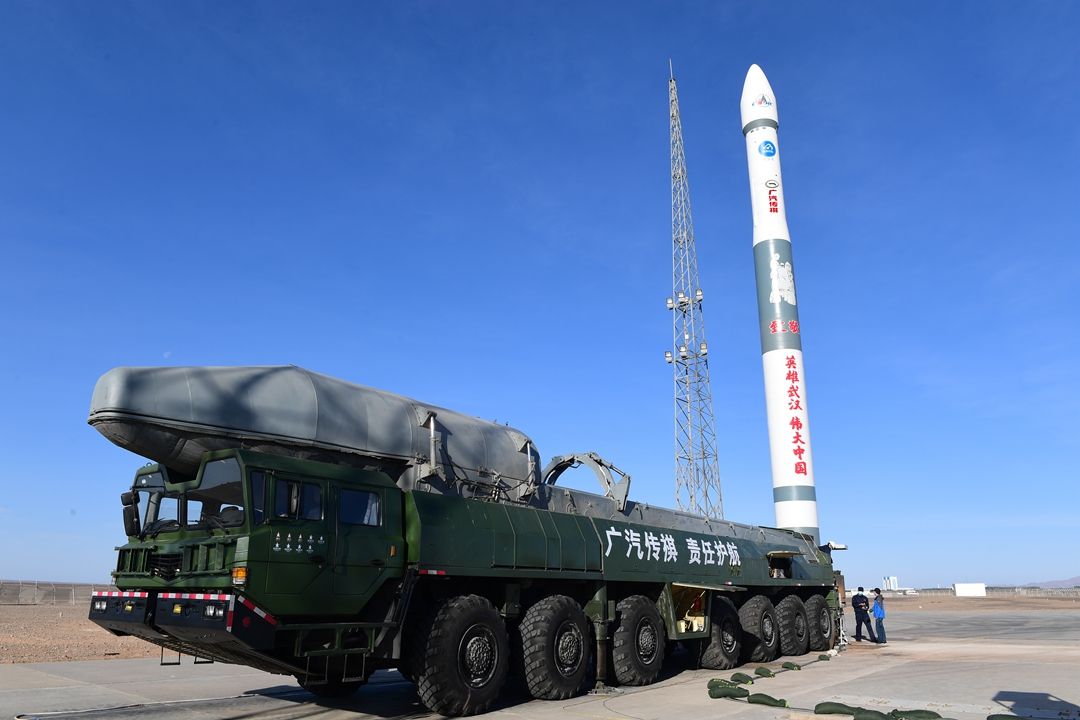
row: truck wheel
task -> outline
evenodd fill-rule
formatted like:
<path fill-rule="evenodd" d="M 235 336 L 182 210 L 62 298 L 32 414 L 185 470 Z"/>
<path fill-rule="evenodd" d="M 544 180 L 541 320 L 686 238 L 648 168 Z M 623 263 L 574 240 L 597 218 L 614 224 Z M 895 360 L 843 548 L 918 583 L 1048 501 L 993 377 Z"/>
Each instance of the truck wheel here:
<path fill-rule="evenodd" d="M 654 682 L 659 675 L 664 657 L 665 633 L 662 621 L 654 603 L 646 597 L 638 595 L 629 597 L 619 602 L 617 608 L 618 623 L 613 635 L 613 663 L 615 676 L 619 682 L 625 685 L 645 685 Z"/>
<path fill-rule="evenodd" d="M 521 624 L 520 633 L 525 680 L 530 694 L 537 699 L 561 700 L 569 698 L 579 693 L 589 670 L 592 656 L 589 629 L 585 615 L 576 601 L 566 596 L 558 595 L 545 598 L 528 609 Z"/>
<path fill-rule="evenodd" d="M 782 655 L 796 656 L 805 654 L 808 648 L 809 632 L 806 609 L 802 600 L 797 595 L 787 595 L 776 605 L 776 612 L 780 633 L 780 646 Z"/>
<path fill-rule="evenodd" d="M 320 698 L 340 698 L 349 696 L 356 692 L 364 683 L 363 681 L 342 681 L 338 679 L 329 679 L 325 682 L 315 683 L 298 677 L 298 683 L 305 690 Z"/>
<path fill-rule="evenodd" d="M 739 620 L 743 631 L 742 640 L 742 657 L 752 662 L 767 662 L 775 658 L 779 650 L 779 635 L 775 610 L 770 600 L 762 595 L 754 595 L 739 610 Z"/>
<path fill-rule="evenodd" d="M 740 656 L 742 630 L 737 612 L 731 600 L 725 597 L 714 596 L 711 605 L 711 635 L 701 657 L 700 663 L 702 667 L 715 670 L 727 670 L 735 667 L 739 664 Z"/>
<path fill-rule="evenodd" d="M 822 651 L 831 649 L 836 641 L 836 624 L 833 613 L 824 597 L 820 595 L 813 595 L 806 601 L 805 606 L 808 623 L 809 650 Z"/>
<path fill-rule="evenodd" d="M 508 640 L 502 618 L 487 599 L 476 595 L 466 595 L 448 599 L 436 612 L 424 646 L 423 665 L 419 668 L 417 689 L 422 703 L 433 712 L 449 716 L 470 715 L 485 712 L 498 696 L 506 677 L 508 666 Z"/>

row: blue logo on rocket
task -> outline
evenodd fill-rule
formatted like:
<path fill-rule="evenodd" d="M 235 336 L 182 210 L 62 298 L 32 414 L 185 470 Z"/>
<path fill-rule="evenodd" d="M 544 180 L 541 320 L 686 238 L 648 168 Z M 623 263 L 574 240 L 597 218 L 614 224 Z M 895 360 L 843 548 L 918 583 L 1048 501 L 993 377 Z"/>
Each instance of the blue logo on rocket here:
<path fill-rule="evenodd" d="M 763 141 L 758 147 L 758 152 L 765 157 L 771 157 L 775 156 L 777 151 L 774 143 L 770 141 Z"/>

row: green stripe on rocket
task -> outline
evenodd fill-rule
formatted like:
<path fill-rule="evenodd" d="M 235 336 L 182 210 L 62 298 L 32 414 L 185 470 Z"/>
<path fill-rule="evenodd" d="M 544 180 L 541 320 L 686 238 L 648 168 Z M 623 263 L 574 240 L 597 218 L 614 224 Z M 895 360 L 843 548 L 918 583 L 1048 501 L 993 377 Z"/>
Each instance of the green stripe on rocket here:
<path fill-rule="evenodd" d="M 791 241 L 783 239 L 771 239 L 757 243 L 754 247 L 754 253 L 762 353 L 780 349 L 801 349 L 801 329 L 799 324 L 794 282 Z"/>

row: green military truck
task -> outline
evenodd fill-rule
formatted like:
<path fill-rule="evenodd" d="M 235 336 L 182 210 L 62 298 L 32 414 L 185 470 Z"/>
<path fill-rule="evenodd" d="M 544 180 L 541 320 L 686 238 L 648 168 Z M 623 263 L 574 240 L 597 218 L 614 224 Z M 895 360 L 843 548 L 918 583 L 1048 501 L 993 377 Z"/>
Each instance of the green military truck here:
<path fill-rule="evenodd" d="M 116 368 L 95 386 L 89 422 L 112 441 L 154 462 L 137 470 L 132 488 L 121 495 L 127 542 L 119 547 L 114 591 L 94 594 L 89 619 L 117 634 L 136 636 L 175 652 L 291 675 L 316 695 L 339 696 L 354 692 L 378 668 L 395 668 L 416 684 L 422 702 L 435 713 L 463 715 L 485 712 L 511 678 L 538 699 L 567 699 L 597 682 L 642 685 L 655 681 L 670 645 L 681 641 L 702 666 L 717 669 L 831 648 L 837 640 L 837 597 L 829 546 L 816 547 L 811 536 L 652 507 L 629 500 L 630 478 L 593 453 L 556 457 L 542 469 L 532 440 L 517 430 L 290 366 L 229 368 Z M 595 470 L 603 493 L 593 494 L 555 484 L 565 470 L 582 464 Z"/>

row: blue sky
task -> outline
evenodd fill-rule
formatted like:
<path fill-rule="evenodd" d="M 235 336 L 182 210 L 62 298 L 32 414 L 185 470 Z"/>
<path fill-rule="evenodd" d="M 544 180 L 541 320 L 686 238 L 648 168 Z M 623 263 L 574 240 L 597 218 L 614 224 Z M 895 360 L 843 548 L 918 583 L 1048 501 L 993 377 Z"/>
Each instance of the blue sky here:
<path fill-rule="evenodd" d="M 636 499 L 672 505 L 672 378 L 662 356 L 671 340 L 667 61 L 672 57 L 679 85 L 710 352 L 726 515 L 739 522 L 774 522 L 754 289 L 749 198 L 738 100 L 747 66 L 760 63 L 777 92 L 788 216 L 794 247 L 822 535 L 851 545 L 837 560 L 852 584 L 877 584 L 884 574 L 921 587 L 964 581 L 1019 583 L 1080 576 L 1080 401 L 1076 318 L 1080 111 L 1080 6 L 1068 2 L 838 3 L 481 2 L 47 3 L 0 3 L 0 390 L 2 578 L 105 581 L 123 536 L 118 498 L 142 460 L 108 443 L 84 422 L 94 381 L 114 365 L 293 364 L 514 425 L 531 434 L 544 456 L 595 449 L 632 474 Z"/>

